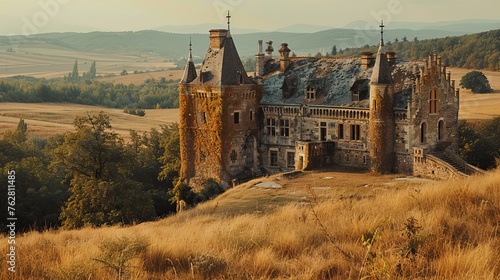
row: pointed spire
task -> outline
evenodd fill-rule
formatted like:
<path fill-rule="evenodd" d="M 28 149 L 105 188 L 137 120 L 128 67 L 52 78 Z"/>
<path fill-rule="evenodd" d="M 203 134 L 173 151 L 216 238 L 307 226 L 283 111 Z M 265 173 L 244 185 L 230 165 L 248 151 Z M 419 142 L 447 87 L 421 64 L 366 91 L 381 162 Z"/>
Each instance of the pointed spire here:
<path fill-rule="evenodd" d="M 189 51 L 189 53 L 188 62 L 192 62 L 193 61 L 192 56 L 192 39 L 190 35 Z"/>
<path fill-rule="evenodd" d="M 230 12 L 228 9 L 228 13 L 226 17 L 228 21 L 227 22 L 228 26 L 227 30 L 230 31 L 230 21 L 231 17 Z"/>
<path fill-rule="evenodd" d="M 376 57 L 375 66 L 374 64 L 371 80 L 371 84 L 393 84 L 393 81 L 391 73 L 391 68 L 388 62 L 386 50 L 385 50 L 383 38 L 384 28 L 385 27 L 382 20 L 380 27 L 381 29 L 381 38 L 379 48 Z"/>
<path fill-rule="evenodd" d="M 195 67 L 192 56 L 192 42 L 190 37 L 189 49 L 189 53 L 186 65 L 183 76 L 180 82 L 180 84 L 186 84 L 191 82 L 197 78 L 196 68 Z"/>
<path fill-rule="evenodd" d="M 382 19 L 381 21 L 381 25 L 379 26 L 381 29 L 381 33 L 380 46 L 384 46 L 384 42 L 383 38 L 384 28 L 385 27 Z"/>

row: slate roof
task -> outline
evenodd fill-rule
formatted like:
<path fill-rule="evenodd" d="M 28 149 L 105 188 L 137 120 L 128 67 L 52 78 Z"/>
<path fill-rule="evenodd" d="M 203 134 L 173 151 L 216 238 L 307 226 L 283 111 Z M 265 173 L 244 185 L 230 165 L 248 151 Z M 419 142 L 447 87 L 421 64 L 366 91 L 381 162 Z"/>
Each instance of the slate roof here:
<path fill-rule="evenodd" d="M 355 83 L 372 79 L 375 68 L 362 69 L 360 58 L 310 58 L 295 58 L 284 73 L 279 72 L 279 63 L 278 59 L 269 61 L 266 65 L 266 72 L 263 78 L 263 91 L 262 104 L 301 104 L 335 106 L 360 107 L 368 108 L 370 103 L 365 100 L 352 102 L 351 89 Z M 378 82 L 388 82 L 389 77 L 394 83 L 395 99 L 394 108 L 406 108 L 407 100 L 411 97 L 412 87 L 416 77 L 418 68 L 415 63 L 401 62 L 392 66 L 386 65 L 392 75 L 381 78 Z M 305 99 L 305 91 L 308 86 L 316 89 L 316 98 L 312 100 Z M 284 96 L 283 90 L 288 91 Z"/>
<path fill-rule="evenodd" d="M 201 84 L 211 86 L 221 86 L 247 84 L 255 84 L 253 80 L 249 78 L 244 68 L 237 51 L 233 40 L 229 32 L 227 32 L 227 36 L 224 38 L 220 49 L 215 49 L 209 48 L 206 55 L 200 70 L 199 78 L 191 82 L 191 84 Z"/>

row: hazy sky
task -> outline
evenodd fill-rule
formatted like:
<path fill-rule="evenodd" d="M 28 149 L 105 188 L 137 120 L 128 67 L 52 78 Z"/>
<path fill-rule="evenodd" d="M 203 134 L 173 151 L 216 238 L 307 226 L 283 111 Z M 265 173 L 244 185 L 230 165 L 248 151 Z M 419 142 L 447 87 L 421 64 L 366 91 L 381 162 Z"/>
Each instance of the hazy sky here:
<path fill-rule="evenodd" d="M 88 31 L 92 30 L 109 31 L 121 31 L 150 29 L 165 25 L 192 25 L 204 23 L 225 23 L 225 11 L 231 10 L 233 27 L 244 29 L 273 30 L 299 23 L 303 23 L 333 27 L 341 27 L 354 21 L 360 20 L 377 21 L 383 18 L 386 22 L 395 21 L 431 22 L 470 19 L 493 19 L 500 20 L 500 1 L 496 0 L 349 0 L 336 1 L 328 0 L 205 0 L 0 0 L 0 34 L 13 34 L 40 33 L 56 31 Z"/>

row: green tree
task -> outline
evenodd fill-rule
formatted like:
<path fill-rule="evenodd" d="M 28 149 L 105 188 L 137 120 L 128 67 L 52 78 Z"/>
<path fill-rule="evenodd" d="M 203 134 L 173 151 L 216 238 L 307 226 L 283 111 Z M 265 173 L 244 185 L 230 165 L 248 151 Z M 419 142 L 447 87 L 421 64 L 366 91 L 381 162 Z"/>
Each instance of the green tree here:
<path fill-rule="evenodd" d="M 331 54 L 332 56 L 336 56 L 337 54 L 337 48 L 335 44 L 332 48 Z"/>
<path fill-rule="evenodd" d="M 154 217 L 154 211 L 151 196 L 143 190 L 143 185 L 132 179 L 129 164 L 132 160 L 126 152 L 123 140 L 117 134 L 110 131 L 111 126 L 109 117 L 102 112 L 97 115 L 90 115 L 75 118 L 74 124 L 77 132 L 66 134 L 63 144 L 54 150 L 54 160 L 51 166 L 65 173 L 71 184 L 71 196 L 63 208 L 60 218 L 64 227 L 71 228 L 76 228 L 88 225 L 97 226 L 120 223 L 125 224 L 147 220 Z"/>
<path fill-rule="evenodd" d="M 70 80 L 75 81 L 77 81 L 79 79 L 78 66 L 78 60 L 75 60 L 74 67 L 73 66 L 73 71 L 71 73 Z"/>
<path fill-rule="evenodd" d="M 94 61 L 91 66 L 89 70 L 89 79 L 94 79 L 96 76 L 96 62 Z"/>
<path fill-rule="evenodd" d="M 494 157 L 496 154 L 495 148 L 492 145 L 482 134 L 478 132 L 477 126 L 475 126 L 465 121 L 460 121 L 459 126 L 459 153 L 460 157 L 470 164 L 477 166 L 483 169 L 488 169 L 494 167 L 495 161 Z"/>
<path fill-rule="evenodd" d="M 479 71 L 471 71 L 462 77 L 460 84 L 463 87 L 471 90 L 472 92 L 477 93 L 488 93 L 493 91 L 486 76 L 481 72 Z"/>

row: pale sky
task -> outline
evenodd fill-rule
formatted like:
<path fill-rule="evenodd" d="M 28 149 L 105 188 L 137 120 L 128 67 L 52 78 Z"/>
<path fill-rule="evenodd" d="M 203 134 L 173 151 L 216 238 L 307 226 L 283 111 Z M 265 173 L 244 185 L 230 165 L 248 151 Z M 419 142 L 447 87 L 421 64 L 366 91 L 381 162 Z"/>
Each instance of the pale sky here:
<path fill-rule="evenodd" d="M 334 27 L 340 27 L 358 20 L 378 22 L 382 18 L 387 24 L 392 21 L 405 22 L 430 22 L 472 19 L 485 19 L 500 20 L 500 1 L 496 0 L 348 0 L 339 1 L 325 0 L 278 0 L 274 1 L 266 0 L 0 0 L 0 34 L 20 34 L 43 33 L 57 31 L 134 31 L 154 28 L 166 25 L 193 25 L 207 23 L 225 23 L 225 11 L 231 10 L 233 27 L 241 29 L 274 30 L 299 23 Z"/>

